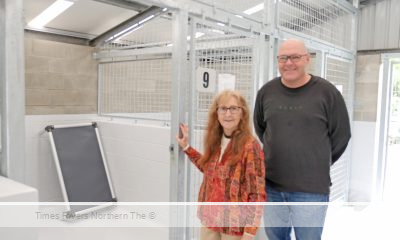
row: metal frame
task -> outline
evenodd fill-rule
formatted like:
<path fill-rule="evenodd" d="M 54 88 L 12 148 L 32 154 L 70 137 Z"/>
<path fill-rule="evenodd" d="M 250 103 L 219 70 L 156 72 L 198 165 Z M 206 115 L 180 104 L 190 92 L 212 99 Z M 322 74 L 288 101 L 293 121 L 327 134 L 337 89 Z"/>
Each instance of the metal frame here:
<path fill-rule="evenodd" d="M 188 33 L 188 12 L 184 9 L 173 12 L 172 23 L 172 40 L 173 44 L 172 59 L 173 66 L 172 79 L 172 104 L 171 119 L 170 152 L 171 156 L 170 169 L 170 202 L 182 202 L 186 201 L 185 192 L 185 167 L 184 154 L 176 143 L 175 136 L 178 132 L 180 122 L 185 122 L 184 101 L 185 92 L 184 85 L 185 87 L 184 81 L 188 78 L 186 70 L 187 70 L 187 48 L 181 46 L 186 46 L 187 42 L 186 37 Z M 177 208 L 171 205 L 170 212 L 171 210 L 170 217 L 171 226 L 184 226 L 185 219 L 186 213 L 182 212 L 182 208 Z M 181 227 L 170 228 L 169 235 L 169 239 L 186 239 L 185 236 L 186 232 Z"/>
<path fill-rule="evenodd" d="M 187 122 L 192 123 L 194 114 L 195 106 L 195 100 L 194 98 L 195 94 L 195 90 L 196 72 L 192 71 L 190 75 L 188 86 L 188 95 L 189 109 L 187 110 L 188 116 Z M 194 69 L 196 66 L 195 51 L 197 50 L 192 46 L 195 46 L 196 38 L 195 40 L 196 26 L 197 22 L 195 18 L 191 17 L 190 20 L 190 40 L 189 59 L 190 69 Z M 185 170 L 186 170 L 185 179 L 186 184 L 185 189 L 186 194 L 185 195 L 186 199 L 190 199 L 190 187 L 194 184 L 191 178 L 191 173 L 195 167 L 190 163 L 187 160 Z M 188 209 L 186 216 L 188 218 L 186 222 L 190 222 L 191 225 L 196 216 L 193 216 Z M 194 234 L 193 228 L 186 228 L 186 239 L 190 239 L 188 238 Z M 193 124 L 190 124 L 189 125 L 189 132 L 194 134 L 194 128 Z M 189 142 L 192 144 L 193 139 L 191 134 L 189 137 Z"/>
<path fill-rule="evenodd" d="M 1 145 L 0 174 L 17 181 L 24 183 L 25 179 L 25 111 L 25 81 L 24 74 L 25 73 L 24 62 L 23 1 L 21 0 L 4 0 L 0 2 L 0 87 L 1 105 L 0 109 L 1 123 Z"/>
<path fill-rule="evenodd" d="M 68 197 L 65 186 L 64 179 L 59 162 L 58 156 L 56 150 L 55 144 L 52 132 L 50 130 L 48 134 L 52 152 L 55 165 L 56 166 L 57 174 L 60 184 L 62 194 L 64 201 L 69 202 Z M 67 212 L 70 212 L 71 210 L 70 206 L 66 204 L 66 208 Z"/>
<path fill-rule="evenodd" d="M 387 142 L 388 131 L 389 123 L 389 116 L 391 103 L 390 92 L 392 84 L 391 67 L 392 67 L 391 58 L 400 58 L 400 53 L 394 53 L 390 54 L 381 54 L 383 72 L 379 82 L 378 95 L 378 100 L 377 117 L 376 126 L 378 126 L 376 130 L 376 142 L 378 143 L 375 149 L 374 162 L 375 164 L 374 169 L 376 169 L 374 179 L 376 179 L 374 189 L 375 193 L 374 195 L 377 200 L 382 200 L 383 198 L 384 183 L 386 164 Z"/>
<path fill-rule="evenodd" d="M 83 214 L 101 209 L 111 205 L 117 201 L 110 176 L 107 163 L 102 144 L 100 140 L 97 124 L 92 122 L 93 123 L 79 123 L 73 124 L 51 125 L 45 127 L 46 132 L 47 130 L 50 143 L 52 153 L 58 177 L 63 198 L 65 202 L 69 203 L 69 198 L 66 189 L 64 179 L 61 168 L 60 163 L 57 152 L 53 135 L 52 130 L 56 128 L 68 128 L 89 126 L 93 126 L 95 131 L 97 140 L 99 147 L 103 163 L 105 170 L 108 183 L 110 187 L 111 197 L 112 195 L 113 202 L 105 202 L 100 205 L 92 206 L 89 208 L 75 212 L 72 212 L 71 209 L 70 204 L 65 205 L 67 214 L 79 214 L 77 215 Z"/>
<path fill-rule="evenodd" d="M 81 33 L 77 32 L 60 30 L 47 27 L 38 28 L 30 27 L 29 25 L 25 25 L 25 30 L 27 30 L 44 33 L 51 34 L 59 35 L 64 36 L 77 38 L 81 39 L 85 39 L 85 41 L 90 41 L 88 40 L 96 37 L 96 35 Z"/>
<path fill-rule="evenodd" d="M 138 29 L 142 24 L 141 21 L 143 21 L 150 16 L 157 16 L 163 12 L 164 11 L 160 8 L 155 6 L 150 7 L 144 11 L 123 22 L 111 29 L 91 40 L 90 39 L 89 45 L 92 46 L 97 47 L 103 45 L 109 41 L 110 41 L 114 40 L 115 36 L 115 34 L 117 34 L 135 25 L 136 24 Z"/>

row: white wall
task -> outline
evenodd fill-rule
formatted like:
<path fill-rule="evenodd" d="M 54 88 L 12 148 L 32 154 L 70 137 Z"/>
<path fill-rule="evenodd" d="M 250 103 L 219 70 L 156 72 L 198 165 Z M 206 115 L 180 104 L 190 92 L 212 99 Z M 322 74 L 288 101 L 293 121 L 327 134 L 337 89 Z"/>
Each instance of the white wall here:
<path fill-rule="evenodd" d="M 375 134 L 377 122 L 379 95 L 378 91 L 381 79 L 379 72 L 381 61 L 381 54 L 371 53 L 373 54 L 359 54 L 357 57 L 356 78 L 355 87 L 353 122 L 352 137 L 352 144 L 349 191 L 349 201 L 362 202 L 368 202 L 374 200 L 374 185 L 376 184 L 377 160 L 374 159 L 375 150 L 377 142 Z"/>
<path fill-rule="evenodd" d="M 38 232 L 36 228 L 22 227 L 24 228 L 16 228 L 15 219 L 17 219 L 17 223 L 19 223 L 19 219 L 23 217 L 23 222 L 24 221 L 32 216 L 29 216 L 30 211 L 14 211 L 15 205 L 11 207 L 6 204 L 2 206 L 2 213 L 0 216 L 0 226 L 7 226 L 11 223 L 11 227 L 0 227 L 0 231 L 1 239 L 24 240 L 37 240 Z M 0 176 L 0 202 L 38 202 L 38 191 L 33 188 L 12 180 L 4 177 Z M 39 206 L 33 205 L 29 205 L 27 209 L 32 210 L 31 212 L 36 212 Z M 10 210 L 5 212 L 5 209 Z"/>
<path fill-rule="evenodd" d="M 0 176 L 0 202 L 36 202 L 38 199 L 38 194 L 37 190 L 33 188 L 20 183 L 10 179 Z"/>
<path fill-rule="evenodd" d="M 165 202 L 169 201 L 169 177 L 170 167 L 169 163 L 170 159 L 169 147 L 170 137 L 170 127 L 163 127 L 140 125 L 134 125 L 130 123 L 118 121 L 110 121 L 104 120 L 98 122 L 104 148 L 115 188 L 118 201 L 127 202 L 135 202 L 139 201 L 144 202 Z"/>
<path fill-rule="evenodd" d="M 169 201 L 169 143 L 170 128 L 166 127 L 135 124 L 132 120 L 113 120 L 109 118 L 102 118 L 95 115 L 27 115 L 25 119 L 26 133 L 26 150 L 27 162 L 25 171 L 27 184 L 33 186 L 39 190 L 39 201 L 63 201 L 54 161 L 51 152 L 48 136 L 44 129 L 48 125 L 89 122 L 96 121 L 98 125 L 116 196 L 119 202 L 158 201 Z M 33 239 L 46 240 L 57 238 L 62 239 L 108 239 L 112 238 L 123 239 L 167 239 L 169 228 L 163 228 L 72 228 L 41 228 Z M 1 229 L 8 236 L 17 236 L 15 231 L 7 229 Z M 19 230 L 18 234 L 24 233 Z"/>
<path fill-rule="evenodd" d="M 376 122 L 354 121 L 352 132 L 352 149 L 349 191 L 349 201 L 362 202 L 368 202 L 373 199 L 374 189 L 374 185 L 376 181 L 375 176 L 376 169 L 373 167 L 376 166 L 374 157 L 375 145 L 375 136 Z"/>
<path fill-rule="evenodd" d="M 169 201 L 169 140 L 170 128 L 135 124 L 131 121 L 118 121 L 105 118 L 101 118 L 96 115 L 27 115 L 25 119 L 26 133 L 26 157 L 27 155 L 25 174 L 27 184 L 39 189 L 39 201 L 63 201 L 58 178 L 47 134 L 44 130 L 45 126 L 72 123 L 77 123 L 97 121 L 114 188 L 118 201 L 122 202 L 151 201 Z"/>
<path fill-rule="evenodd" d="M 27 115 L 25 117 L 26 139 L 25 137 L 26 151 L 25 178 L 26 184 L 36 188 L 39 190 L 39 201 L 62 201 L 62 197 L 61 190 L 53 158 L 52 158 L 50 145 L 48 136 L 44 129 L 47 125 L 64 124 L 70 123 L 89 122 L 93 121 L 96 117 L 96 115 Z"/>

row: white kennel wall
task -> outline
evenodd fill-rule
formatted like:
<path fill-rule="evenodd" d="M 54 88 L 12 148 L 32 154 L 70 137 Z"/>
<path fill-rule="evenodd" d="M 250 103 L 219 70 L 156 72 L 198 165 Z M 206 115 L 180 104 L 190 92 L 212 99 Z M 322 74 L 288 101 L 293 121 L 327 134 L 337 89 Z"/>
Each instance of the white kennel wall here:
<path fill-rule="evenodd" d="M 39 202 L 63 201 L 61 190 L 47 134 L 43 128 L 50 124 L 57 125 L 97 121 L 99 127 L 100 135 L 111 177 L 118 202 L 157 202 L 169 201 L 169 155 L 168 148 L 170 127 L 152 125 L 144 123 L 136 124 L 130 120 L 119 119 L 115 120 L 105 117 L 99 117 L 95 115 L 31 115 L 25 117 L 26 137 L 26 154 L 28 158 L 26 171 L 26 184 L 39 189 Z"/>
<path fill-rule="evenodd" d="M 116 120 L 112 121 L 103 120 L 98 122 L 101 133 L 105 151 L 107 155 L 107 159 L 110 164 L 111 175 L 113 179 L 116 191 L 117 198 L 119 202 L 169 202 L 169 171 L 170 167 L 169 150 L 170 127 L 145 125 L 141 124 L 133 124 L 129 121 Z"/>

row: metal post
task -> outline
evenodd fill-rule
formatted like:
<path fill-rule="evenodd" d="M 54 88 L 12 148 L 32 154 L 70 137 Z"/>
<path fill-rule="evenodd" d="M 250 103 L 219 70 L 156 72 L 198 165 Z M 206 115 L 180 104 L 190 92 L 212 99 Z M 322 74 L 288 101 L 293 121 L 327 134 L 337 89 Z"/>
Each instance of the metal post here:
<path fill-rule="evenodd" d="M 352 3 L 353 1 L 353 5 L 355 8 L 359 8 L 359 0 L 353 0 Z"/>
<path fill-rule="evenodd" d="M 183 8 L 178 11 L 173 12 L 172 23 L 172 41 L 173 45 L 172 58 L 173 73 L 172 80 L 172 96 L 171 129 L 171 141 L 170 150 L 171 154 L 170 173 L 170 202 L 181 202 L 185 201 L 185 169 L 184 156 L 177 143 L 175 137 L 179 130 L 179 123 L 185 121 L 184 102 L 185 91 L 184 87 L 184 83 L 187 78 L 187 45 L 188 23 L 188 13 L 186 9 Z M 176 240 L 185 239 L 184 236 L 185 232 L 183 228 L 178 226 L 183 226 L 185 213 L 182 207 L 176 206 L 171 206 L 170 211 L 170 226 L 169 239 Z"/>
<path fill-rule="evenodd" d="M 25 100 L 24 53 L 23 0 L 4 0 L 0 2 L 0 74 L 1 110 L 1 138 L 2 142 L 1 163 L 1 174 L 17 181 L 24 182 L 25 160 Z"/>
<path fill-rule="evenodd" d="M 383 68 L 382 77 L 380 77 L 378 93 L 378 116 L 376 124 L 377 128 L 376 133 L 377 146 L 375 148 L 374 157 L 374 161 L 376 172 L 374 172 L 374 179 L 376 179 L 374 189 L 375 200 L 382 201 L 383 199 L 384 181 L 386 165 L 387 141 L 387 134 L 389 125 L 391 85 L 392 84 L 391 71 L 391 63 L 390 58 L 397 55 L 395 54 L 382 54 L 381 56 L 382 60 L 381 60 Z"/>
<path fill-rule="evenodd" d="M 317 50 L 316 52 L 316 56 L 314 62 L 315 60 L 314 67 L 315 65 L 315 70 L 314 74 L 321 77 L 325 75 L 325 67 L 324 62 L 325 64 L 324 57 L 325 56 L 324 54 L 321 50 Z"/>
<path fill-rule="evenodd" d="M 188 106 L 188 116 L 189 132 L 192 133 L 189 137 L 189 142 L 193 145 L 193 136 L 195 135 L 194 126 L 194 112 L 196 109 L 196 104 L 195 100 L 196 94 L 196 60 L 196 37 L 195 39 L 197 25 L 198 21 L 194 18 L 190 18 L 190 32 L 189 30 L 190 36 L 189 61 L 190 67 L 190 71 L 188 75 L 189 81 L 187 87 L 189 108 Z M 192 199 L 191 198 L 192 189 L 195 182 L 192 175 L 192 170 L 194 167 L 191 162 L 187 162 L 186 169 L 186 192 L 185 196 L 187 202 L 194 201 L 196 200 Z M 187 205 L 186 210 L 186 216 L 187 218 L 186 223 L 195 225 L 194 224 L 196 216 L 191 210 L 190 212 L 191 207 Z M 195 234 L 194 228 L 190 227 L 187 227 L 185 233 L 186 234 L 185 239 L 193 239 Z"/>
<path fill-rule="evenodd" d="M 275 1 L 269 1 L 265 0 L 264 3 L 266 7 L 265 11 L 267 16 L 268 34 L 269 38 L 268 45 L 266 61 L 267 66 L 266 73 L 263 75 L 267 78 L 264 78 L 264 83 L 272 79 L 278 75 L 276 58 L 278 49 L 277 25 L 278 11 L 278 3 Z"/>

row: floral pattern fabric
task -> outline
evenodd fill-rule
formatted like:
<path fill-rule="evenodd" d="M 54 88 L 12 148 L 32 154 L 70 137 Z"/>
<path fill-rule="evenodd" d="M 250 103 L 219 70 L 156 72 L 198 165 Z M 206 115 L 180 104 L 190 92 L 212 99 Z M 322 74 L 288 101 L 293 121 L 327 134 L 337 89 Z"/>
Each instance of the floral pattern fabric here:
<path fill-rule="evenodd" d="M 229 161 L 233 156 L 231 141 L 222 156 L 221 162 L 219 159 L 221 152 L 220 147 L 203 168 L 199 164 L 198 162 L 202 155 L 190 146 L 185 152 L 189 158 L 194 164 L 203 174 L 203 180 L 198 197 L 199 202 L 266 202 L 265 181 L 265 174 L 264 155 L 263 151 L 255 138 L 251 138 L 246 143 L 240 161 L 236 164 L 231 166 Z M 251 236 L 255 236 L 257 229 L 260 224 L 264 206 L 251 204 L 247 205 L 237 204 L 239 205 L 200 205 L 198 209 L 198 215 L 203 225 L 212 230 L 230 235 L 239 236 Z"/>

